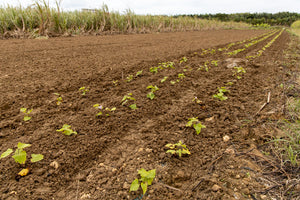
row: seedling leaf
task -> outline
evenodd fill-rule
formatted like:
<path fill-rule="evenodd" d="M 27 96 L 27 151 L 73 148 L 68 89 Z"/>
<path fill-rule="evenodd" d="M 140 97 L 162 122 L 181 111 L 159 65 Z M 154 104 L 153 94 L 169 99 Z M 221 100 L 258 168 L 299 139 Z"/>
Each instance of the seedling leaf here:
<path fill-rule="evenodd" d="M 193 125 L 194 129 L 195 129 L 197 134 L 200 134 L 202 128 L 206 128 L 206 126 L 201 124 L 201 122 L 198 123 Z"/>
<path fill-rule="evenodd" d="M 132 110 L 136 110 L 137 108 L 136 104 L 133 104 L 129 106 Z"/>
<path fill-rule="evenodd" d="M 45 157 L 41 154 L 31 154 L 31 158 L 32 156 L 31 161 L 32 163 L 37 162 L 43 159 Z"/>
<path fill-rule="evenodd" d="M 8 148 L 5 152 L 1 154 L 0 159 L 4 158 L 10 155 L 13 151 L 13 150 L 9 148 L 9 150 Z"/>
<path fill-rule="evenodd" d="M 24 116 L 23 120 L 26 121 L 28 121 L 32 118 L 28 116 Z"/>
<path fill-rule="evenodd" d="M 147 181 L 146 183 L 142 182 L 141 185 L 142 191 L 143 189 L 143 194 L 145 194 L 147 190 L 147 185 L 148 187 Z"/>
<path fill-rule="evenodd" d="M 139 188 L 139 183 L 138 179 L 135 179 L 131 184 L 130 188 L 130 192 L 133 191 L 137 191 Z"/>
<path fill-rule="evenodd" d="M 147 98 L 151 99 L 152 101 L 155 97 L 155 96 L 153 92 L 151 92 L 147 94 Z"/>
<path fill-rule="evenodd" d="M 31 145 L 31 144 L 20 143 L 20 141 L 17 146 L 19 148 L 17 149 L 22 149 L 28 147 L 32 146 Z"/>
<path fill-rule="evenodd" d="M 22 149 L 17 149 L 15 152 L 14 156 L 12 156 L 17 163 L 21 164 L 25 164 L 26 160 L 26 155 L 27 155 L 25 151 Z"/>

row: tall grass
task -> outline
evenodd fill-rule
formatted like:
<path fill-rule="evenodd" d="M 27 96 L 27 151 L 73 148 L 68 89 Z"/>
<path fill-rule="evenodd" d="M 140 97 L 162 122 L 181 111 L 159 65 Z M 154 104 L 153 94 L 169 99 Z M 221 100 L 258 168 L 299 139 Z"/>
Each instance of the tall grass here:
<path fill-rule="evenodd" d="M 20 7 L 13 7 L 9 6 L 0 8 L 0 35 L 4 36 L 35 35 L 46 35 L 48 36 L 60 34 L 79 34 L 92 33 L 96 34 L 111 33 L 138 33 L 159 32 L 182 31 L 200 30 L 223 29 L 234 29 L 247 28 L 250 26 L 244 23 L 228 22 L 222 22 L 214 20 L 207 20 L 188 17 L 182 17 L 143 15 L 137 15 L 129 9 L 123 14 L 116 11 L 111 12 L 105 4 L 102 8 L 91 11 L 62 11 L 58 1 L 55 8 L 50 7 L 48 3 L 44 0 L 36 0 L 32 6 L 26 8 Z"/>
<path fill-rule="evenodd" d="M 294 22 L 291 26 L 292 32 L 293 32 L 300 37 L 300 20 L 298 20 Z"/>

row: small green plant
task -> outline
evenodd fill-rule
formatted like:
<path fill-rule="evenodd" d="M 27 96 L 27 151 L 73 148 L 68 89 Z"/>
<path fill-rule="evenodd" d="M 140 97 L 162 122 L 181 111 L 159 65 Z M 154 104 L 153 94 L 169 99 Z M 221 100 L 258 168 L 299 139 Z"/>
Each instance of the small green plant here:
<path fill-rule="evenodd" d="M 121 103 L 124 107 L 125 104 L 127 104 L 127 102 L 132 102 L 133 100 L 133 102 L 137 100 L 133 97 L 132 98 L 132 93 L 127 93 L 129 94 L 125 95 L 121 101 Z M 129 109 L 130 108 L 133 110 L 137 109 L 137 108 L 136 104 L 133 104 L 129 105 Z"/>
<path fill-rule="evenodd" d="M 136 73 L 136 77 L 140 76 L 141 74 L 142 76 L 143 70 L 141 70 Z"/>
<path fill-rule="evenodd" d="M 215 60 L 211 61 L 211 64 L 217 67 L 218 65 L 218 60 Z"/>
<path fill-rule="evenodd" d="M 58 93 L 54 93 L 54 95 L 58 96 L 56 100 L 57 100 L 56 103 L 58 105 L 60 105 L 62 102 L 62 98 L 60 94 Z"/>
<path fill-rule="evenodd" d="M 153 73 L 157 73 L 159 68 L 157 67 L 151 67 L 149 71 Z"/>
<path fill-rule="evenodd" d="M 176 84 L 176 81 L 171 81 L 169 82 L 173 85 Z"/>
<path fill-rule="evenodd" d="M 139 179 L 135 179 L 131 184 L 130 188 L 130 192 L 133 191 L 137 191 L 141 185 L 142 191 L 143 189 L 143 194 L 145 194 L 147 190 L 147 187 L 152 184 L 153 181 L 156 175 L 156 169 L 151 170 L 147 171 L 145 169 L 141 168 L 142 169 L 138 170 L 138 174 L 139 174 L 141 178 Z"/>
<path fill-rule="evenodd" d="M 128 75 L 130 76 L 126 77 L 126 81 L 129 82 L 131 82 L 133 79 L 133 75 Z"/>
<path fill-rule="evenodd" d="M 161 69 L 167 68 L 171 68 L 174 69 L 175 67 L 174 66 L 174 62 L 172 62 L 168 61 L 170 62 L 159 63 L 159 66 L 157 66 Z"/>
<path fill-rule="evenodd" d="M 241 79 L 242 78 L 241 75 L 242 74 L 246 73 L 246 70 L 242 67 L 234 67 L 233 73 L 234 74 L 232 75 L 237 77 L 237 79 Z"/>
<path fill-rule="evenodd" d="M 111 109 L 107 107 L 104 109 L 103 110 L 103 106 L 99 104 L 96 104 L 92 106 L 94 107 L 94 108 L 102 110 L 103 111 L 98 112 L 96 115 L 96 116 L 100 116 L 104 115 L 108 117 L 109 116 L 111 115 L 108 113 L 114 112 L 116 109 L 116 107 L 111 108 Z"/>
<path fill-rule="evenodd" d="M 185 57 L 183 57 L 180 61 L 179 63 L 182 64 L 180 63 L 187 62 L 187 58 Z"/>
<path fill-rule="evenodd" d="M 184 79 L 185 77 L 186 76 L 182 73 L 183 74 L 178 74 L 178 78 L 180 79 Z"/>
<path fill-rule="evenodd" d="M 76 136 L 77 132 L 72 130 L 70 125 L 66 124 L 64 124 L 62 128 L 58 130 L 55 131 L 60 132 L 61 132 L 66 135 L 69 136 L 73 134 L 75 134 Z"/>
<path fill-rule="evenodd" d="M 154 91 L 155 92 L 159 90 L 160 89 L 156 86 L 150 85 L 146 88 L 148 89 L 152 89 L 151 90 L 147 95 L 147 98 L 151 99 L 152 101 L 155 97 Z"/>
<path fill-rule="evenodd" d="M 202 128 L 206 128 L 206 126 L 201 124 L 201 122 L 197 119 L 199 118 L 189 118 L 189 120 L 186 125 L 186 127 L 193 127 L 195 130 L 198 136 L 200 133 Z"/>
<path fill-rule="evenodd" d="M 186 154 L 190 155 L 191 154 L 187 147 L 185 147 L 187 146 L 183 144 L 182 141 L 177 142 L 179 143 L 174 144 L 170 144 L 164 145 L 170 149 L 165 152 L 167 153 L 176 154 L 180 157 L 183 155 L 181 154 Z"/>
<path fill-rule="evenodd" d="M 226 100 L 229 98 L 227 97 L 223 94 L 228 92 L 230 91 L 225 88 L 227 87 L 220 87 L 222 88 L 218 88 L 218 92 L 219 91 L 217 94 L 213 95 L 213 98 L 217 98 L 222 101 L 225 100 Z"/>
<path fill-rule="evenodd" d="M 119 85 L 118 84 L 118 80 L 113 80 L 114 87 L 115 86 Z"/>
<path fill-rule="evenodd" d="M 209 61 L 207 61 L 203 64 L 205 65 L 199 65 L 201 66 L 197 69 L 199 70 L 203 70 L 204 69 L 207 73 L 209 70 Z"/>
<path fill-rule="evenodd" d="M 81 91 L 83 96 L 86 95 L 87 92 L 89 92 L 89 88 L 87 87 L 88 88 L 84 87 L 82 87 L 78 90 Z"/>
<path fill-rule="evenodd" d="M 25 152 L 24 148 L 29 147 L 32 145 L 30 144 L 21 143 L 19 142 L 15 151 L 14 155 L 12 157 L 15 161 L 16 162 L 22 165 L 24 165 L 26 163 L 27 155 L 26 150 Z M 32 163 L 37 162 L 43 159 L 45 157 L 41 154 L 31 154 L 31 161 Z M 0 159 L 4 158 L 10 155 L 13 151 L 13 149 L 8 148 L 5 152 L 1 154 Z"/>
<path fill-rule="evenodd" d="M 166 75 L 160 82 L 162 83 L 166 81 L 168 78 Z"/>
<path fill-rule="evenodd" d="M 132 110 L 136 110 L 137 109 L 137 105 L 135 104 L 133 104 L 128 107 L 132 109 Z"/>
<path fill-rule="evenodd" d="M 23 122 L 24 120 L 25 122 L 30 120 L 32 118 L 28 115 L 34 110 L 32 109 L 30 109 L 30 110 L 26 108 L 21 108 L 20 111 L 21 112 L 24 114 Z"/>

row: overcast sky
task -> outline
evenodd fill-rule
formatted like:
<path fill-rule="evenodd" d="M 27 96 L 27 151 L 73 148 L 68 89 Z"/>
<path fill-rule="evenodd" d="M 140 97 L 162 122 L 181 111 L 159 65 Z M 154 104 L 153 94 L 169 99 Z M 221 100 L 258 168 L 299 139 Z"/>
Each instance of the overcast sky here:
<path fill-rule="evenodd" d="M 219 13 L 258 12 L 264 12 L 273 13 L 285 11 L 300 13 L 300 0 L 62 0 L 61 7 L 65 10 L 79 10 L 83 8 L 100 8 L 104 4 L 108 5 L 109 10 L 123 12 L 127 9 L 130 9 L 137 14 L 165 14 L 169 15 L 180 14 L 194 14 L 215 13 Z M 0 6 L 4 7 L 9 4 L 15 6 L 19 5 L 26 6 L 33 4 L 34 0 L 0 0 Z M 55 0 L 49 0 L 50 4 L 54 5 Z"/>

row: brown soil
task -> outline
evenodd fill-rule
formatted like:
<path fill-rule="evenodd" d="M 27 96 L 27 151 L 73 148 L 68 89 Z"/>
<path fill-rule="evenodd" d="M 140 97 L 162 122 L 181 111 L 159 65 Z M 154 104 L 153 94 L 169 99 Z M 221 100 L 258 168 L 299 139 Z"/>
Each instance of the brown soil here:
<path fill-rule="evenodd" d="M 283 78 L 281 69 L 282 53 L 290 39 L 285 31 L 264 54 L 252 62 L 241 62 L 246 71 L 240 80 L 233 76 L 225 61 L 229 57 L 218 51 L 214 54 L 201 55 L 202 49 L 213 48 L 222 48 L 231 42 L 247 39 L 262 34 L 264 31 L 244 30 L 228 30 L 224 31 L 210 31 L 137 35 L 124 35 L 91 37 L 53 38 L 46 40 L 11 40 L 1 41 L 0 61 L 1 65 L 0 84 L 0 153 L 9 148 L 15 148 L 18 142 L 33 144 L 26 149 L 28 154 L 39 153 L 44 154 L 44 159 L 37 163 L 30 164 L 29 157 L 26 166 L 30 168 L 30 174 L 24 177 L 15 177 L 22 167 L 11 158 L 0 159 L 0 199 L 133 199 L 141 197 L 141 191 L 129 193 L 129 188 L 132 181 L 138 177 L 137 170 L 143 168 L 147 170 L 156 169 L 156 177 L 143 199 L 240 199 L 261 198 L 261 194 L 270 186 L 261 178 L 263 170 L 255 161 L 264 156 L 257 149 L 257 145 L 262 144 L 268 132 L 262 125 L 266 120 L 277 120 L 282 110 L 277 109 L 283 103 L 278 85 Z M 179 158 L 166 153 L 166 143 L 178 143 L 179 139 L 190 149 L 191 155 Z M 190 117 L 197 117 L 206 127 L 198 136 L 193 129 L 185 126 Z M 212 97 L 220 87 L 224 86 L 231 81 L 233 86 L 226 86 L 230 91 L 227 101 L 220 101 Z M 108 116 L 95 117 L 98 111 L 92 106 L 97 103 L 109 108 L 116 107 L 116 111 Z M 154 75 L 148 69 L 166 61 L 174 61 L 175 69 L 160 70 Z M 131 92 L 139 109 L 133 110 L 121 104 L 122 97 Z M 241 58 L 254 54 L 266 44 L 269 39 L 240 53 L 234 57 Z M 55 131 L 68 123 L 79 134 L 70 136 Z M 153 101 L 146 97 L 148 85 L 157 85 L 159 89 Z M 21 107 L 33 108 L 30 121 L 23 122 L 23 114 L 19 112 Z M 213 66 L 207 71 L 197 69 L 207 61 L 218 60 L 218 66 Z M 266 101 L 268 92 L 271 92 L 271 102 L 259 115 L 253 116 Z M 134 78 L 131 82 L 126 82 L 126 77 L 136 74 L 138 70 L 143 70 L 142 75 Z M 56 97 L 53 93 L 61 94 L 63 101 L 61 105 L 56 105 Z M 90 91 L 84 96 L 78 89 L 83 86 L 89 87 Z M 186 77 L 173 85 L 169 81 L 176 81 L 181 72 Z M 179 61 L 185 55 L 189 61 L 180 64 Z M 203 102 L 198 104 L 193 100 L 195 96 Z M 167 82 L 159 82 L 164 76 L 168 76 Z M 226 134 L 230 139 L 227 143 L 222 139 Z M 53 162 L 58 164 L 55 169 Z M 234 45 L 230 50 L 236 50 Z"/>

